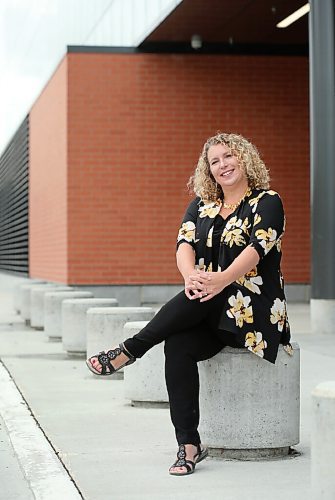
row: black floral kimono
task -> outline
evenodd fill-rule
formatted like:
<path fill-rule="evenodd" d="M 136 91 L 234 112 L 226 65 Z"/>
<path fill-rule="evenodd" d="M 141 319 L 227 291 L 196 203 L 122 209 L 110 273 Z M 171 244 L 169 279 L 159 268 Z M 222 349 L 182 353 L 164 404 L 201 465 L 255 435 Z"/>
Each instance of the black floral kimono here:
<path fill-rule="evenodd" d="M 292 355 L 292 348 L 290 344 L 290 330 L 287 313 L 283 279 L 280 267 L 281 257 L 281 241 L 285 227 L 285 217 L 281 199 L 276 191 L 255 189 L 249 191 L 237 209 L 224 220 L 219 214 L 222 204 L 221 200 L 207 204 L 199 198 L 195 198 L 190 204 L 183 219 L 178 235 L 178 245 L 184 241 L 195 249 L 196 267 L 206 271 L 221 271 L 227 268 L 248 245 L 254 247 L 259 254 L 260 260 L 256 267 L 224 289 L 226 299 L 218 327 L 223 330 L 235 333 L 238 341 L 252 352 L 270 362 L 275 363 L 279 344 L 282 343 L 287 353 Z"/>

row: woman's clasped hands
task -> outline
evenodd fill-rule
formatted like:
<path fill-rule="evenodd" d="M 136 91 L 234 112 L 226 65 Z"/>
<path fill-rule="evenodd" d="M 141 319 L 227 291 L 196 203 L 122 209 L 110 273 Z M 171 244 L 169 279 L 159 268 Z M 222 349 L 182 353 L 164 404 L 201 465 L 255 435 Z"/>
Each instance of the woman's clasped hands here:
<path fill-rule="evenodd" d="M 204 302 L 209 300 L 219 293 L 228 285 L 227 281 L 223 272 L 209 272 L 197 270 L 193 270 L 195 271 L 185 279 L 185 293 L 187 297 L 191 300 L 200 299 L 200 302 Z"/>

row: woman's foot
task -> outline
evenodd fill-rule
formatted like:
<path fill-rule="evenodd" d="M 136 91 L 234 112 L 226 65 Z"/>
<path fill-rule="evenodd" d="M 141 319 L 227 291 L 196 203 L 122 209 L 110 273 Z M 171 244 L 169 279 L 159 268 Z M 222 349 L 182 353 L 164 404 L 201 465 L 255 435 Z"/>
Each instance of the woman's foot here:
<path fill-rule="evenodd" d="M 180 445 L 177 455 L 177 459 L 175 463 L 170 467 L 169 472 L 172 475 L 188 475 L 194 472 L 195 465 L 202 460 L 207 457 L 209 451 L 205 448 L 201 448 L 201 445 L 196 446 L 192 444 L 186 444 L 184 445 Z"/>
<path fill-rule="evenodd" d="M 94 355 L 87 359 L 86 363 L 88 367 L 91 371 L 97 375 L 101 375 L 105 376 L 110 375 L 121 369 L 123 367 L 133 363 L 135 359 L 125 348 L 123 344 L 120 345 L 111 349 L 107 351 L 102 351 L 98 354 Z"/>

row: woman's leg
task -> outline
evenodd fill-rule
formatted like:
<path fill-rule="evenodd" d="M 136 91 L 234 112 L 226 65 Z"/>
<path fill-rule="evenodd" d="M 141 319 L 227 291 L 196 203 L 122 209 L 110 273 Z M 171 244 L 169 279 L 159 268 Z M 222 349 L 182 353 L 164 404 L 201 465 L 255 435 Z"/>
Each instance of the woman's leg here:
<path fill-rule="evenodd" d="M 195 445 L 200 444 L 200 438 L 198 433 L 199 415 L 199 379 L 197 362 L 203 360 L 211 358 L 221 350 L 225 345 L 208 327 L 207 323 L 202 323 L 198 326 L 171 336 L 165 342 L 165 372 L 166 382 L 169 398 L 171 419 L 175 429 L 178 444 L 191 443 Z"/>
<path fill-rule="evenodd" d="M 188 299 L 183 291 L 173 298 L 162 307 L 151 321 L 137 334 L 131 338 L 125 340 L 124 344 L 127 350 L 136 358 L 140 358 L 153 346 L 180 332 L 194 328 L 202 322 L 213 310 L 218 309 L 219 304 L 223 301 L 222 294 L 218 295 L 211 300 L 206 302 L 200 303 L 199 299 L 193 300 Z"/>
<path fill-rule="evenodd" d="M 203 323 L 194 328 L 171 336 L 165 341 L 165 374 L 170 406 L 170 413 L 178 444 L 185 444 L 186 459 L 194 462 L 194 458 L 197 452 L 197 446 L 201 441 L 198 431 L 199 419 L 199 379 L 197 361 L 210 358 L 216 354 L 224 347 L 224 343 L 209 329 L 207 323 Z M 185 473 L 185 466 L 173 466 L 169 471 L 175 474 Z"/>
<path fill-rule="evenodd" d="M 162 307 L 150 322 L 139 333 L 123 342 L 126 353 L 120 352 L 110 360 L 110 363 L 116 371 L 128 361 L 130 357 L 140 358 L 153 346 L 165 340 L 170 336 L 197 326 L 206 318 L 217 324 L 216 318 L 221 314 L 223 302 L 225 299 L 225 290 L 209 301 L 200 303 L 199 299 L 193 300 L 188 299 L 183 291 L 178 294 Z M 94 369 L 94 373 L 100 374 L 102 368 L 98 359 L 98 354 L 89 358 L 88 362 Z"/>

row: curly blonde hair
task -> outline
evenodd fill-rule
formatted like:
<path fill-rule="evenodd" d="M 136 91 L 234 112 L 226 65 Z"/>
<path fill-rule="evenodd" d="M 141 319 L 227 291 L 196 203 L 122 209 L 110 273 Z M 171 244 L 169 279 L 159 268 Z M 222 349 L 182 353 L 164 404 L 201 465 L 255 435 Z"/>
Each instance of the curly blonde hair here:
<path fill-rule="evenodd" d="M 240 166 L 246 175 L 250 189 L 268 189 L 270 179 L 268 170 L 262 160 L 256 147 L 241 135 L 230 133 L 223 133 L 219 132 L 214 136 L 209 138 L 204 145 L 196 167 L 194 173 L 190 178 L 188 184 L 189 189 L 204 200 L 211 202 L 223 197 L 222 187 L 216 183 L 210 170 L 210 166 L 208 160 L 208 151 L 211 146 L 221 144 L 225 145 L 230 149 L 232 154 L 237 158 Z"/>

